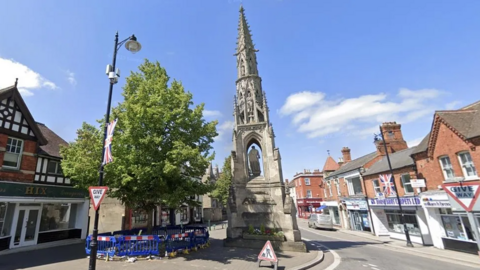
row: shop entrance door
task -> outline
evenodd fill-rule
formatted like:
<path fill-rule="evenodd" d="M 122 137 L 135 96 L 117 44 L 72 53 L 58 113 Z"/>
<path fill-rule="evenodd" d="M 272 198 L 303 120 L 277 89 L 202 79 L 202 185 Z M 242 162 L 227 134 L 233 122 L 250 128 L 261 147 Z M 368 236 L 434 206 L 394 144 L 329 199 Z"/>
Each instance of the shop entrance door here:
<path fill-rule="evenodd" d="M 13 228 L 15 229 L 11 244 L 11 248 L 23 247 L 37 244 L 38 233 L 39 227 L 40 213 L 41 207 L 24 206 L 20 206 L 16 212 L 14 218 L 14 224 Z"/>
<path fill-rule="evenodd" d="M 354 230 L 359 231 L 363 231 L 362 223 L 362 219 L 359 211 L 351 211 L 353 218 L 353 220 Z"/>

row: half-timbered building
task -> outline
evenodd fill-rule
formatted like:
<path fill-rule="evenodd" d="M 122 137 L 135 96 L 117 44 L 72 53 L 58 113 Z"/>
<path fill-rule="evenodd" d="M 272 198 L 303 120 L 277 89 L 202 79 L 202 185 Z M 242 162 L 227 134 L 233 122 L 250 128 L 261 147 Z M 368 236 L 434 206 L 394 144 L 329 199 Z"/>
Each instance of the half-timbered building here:
<path fill-rule="evenodd" d="M 36 122 L 27 107 L 15 83 L 15 85 L 0 90 L 0 253 L 4 250 L 29 246 L 66 239 L 84 239 L 87 231 L 89 202 L 88 195 L 84 191 L 73 188 L 69 180 L 63 176 L 61 166 L 60 145 L 67 145 L 67 143 L 45 125 Z"/>

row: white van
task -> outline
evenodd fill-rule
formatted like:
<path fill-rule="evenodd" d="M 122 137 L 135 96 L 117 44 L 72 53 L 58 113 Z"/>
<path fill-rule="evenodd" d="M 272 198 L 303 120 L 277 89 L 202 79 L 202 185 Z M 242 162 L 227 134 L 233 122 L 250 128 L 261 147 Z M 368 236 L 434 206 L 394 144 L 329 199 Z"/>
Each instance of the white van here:
<path fill-rule="evenodd" d="M 331 216 L 326 214 L 311 214 L 308 220 L 308 227 L 318 229 L 316 228 L 329 229 L 331 230 L 334 229 L 333 225 L 333 221 Z"/>

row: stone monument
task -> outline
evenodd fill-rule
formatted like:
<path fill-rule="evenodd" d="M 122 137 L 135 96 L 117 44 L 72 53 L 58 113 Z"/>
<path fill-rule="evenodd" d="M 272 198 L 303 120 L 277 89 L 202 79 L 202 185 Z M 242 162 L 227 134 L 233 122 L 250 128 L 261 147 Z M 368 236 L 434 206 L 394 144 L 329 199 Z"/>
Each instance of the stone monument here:
<path fill-rule="evenodd" d="M 261 80 L 257 68 L 256 50 L 253 44 L 249 28 L 246 21 L 243 7 L 241 7 L 236 54 L 238 78 L 236 82 L 237 88 L 234 104 L 234 120 L 232 162 L 232 181 L 227 208 L 228 219 L 227 236 L 223 245 L 230 247 L 239 247 L 262 248 L 266 240 L 270 240 L 275 249 L 306 252 L 306 247 L 301 238 L 296 219 L 296 210 L 293 202 L 283 181 L 280 151 L 275 145 L 273 128 L 269 120 L 269 112 L 265 94 L 262 90 Z M 252 229 L 259 229 L 264 227 L 266 231 L 274 231 L 279 233 L 273 235 L 261 235 L 251 233 Z"/>

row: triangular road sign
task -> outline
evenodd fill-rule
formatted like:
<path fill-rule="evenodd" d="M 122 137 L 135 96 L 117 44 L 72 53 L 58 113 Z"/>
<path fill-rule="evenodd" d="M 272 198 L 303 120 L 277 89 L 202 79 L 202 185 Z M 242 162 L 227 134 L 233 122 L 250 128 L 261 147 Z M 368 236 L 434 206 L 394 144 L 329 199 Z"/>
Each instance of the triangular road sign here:
<path fill-rule="evenodd" d="M 104 186 L 92 186 L 94 187 L 89 187 L 89 190 L 91 201 L 95 210 L 96 212 L 102 201 L 105 196 L 108 189 L 108 187 Z"/>
<path fill-rule="evenodd" d="M 261 260 L 273 262 L 278 262 L 277 256 L 276 255 L 270 242 L 271 241 L 267 241 L 258 256 L 258 260 Z"/>
<path fill-rule="evenodd" d="M 450 197 L 454 199 L 465 211 L 470 212 L 473 208 L 480 194 L 480 183 L 453 183 L 443 184 L 442 187 L 447 193 Z"/>

